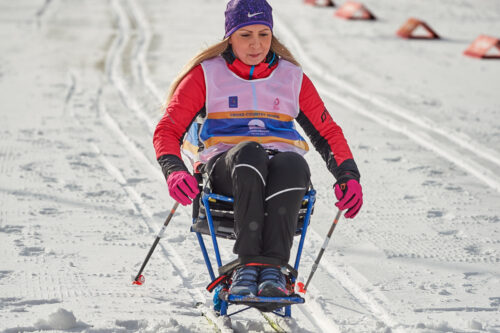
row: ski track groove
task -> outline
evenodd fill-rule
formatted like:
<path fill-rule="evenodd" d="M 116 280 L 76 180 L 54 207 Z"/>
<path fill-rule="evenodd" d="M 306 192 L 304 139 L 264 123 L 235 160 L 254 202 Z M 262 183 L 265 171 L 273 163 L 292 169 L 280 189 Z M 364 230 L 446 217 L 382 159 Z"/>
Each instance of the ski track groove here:
<path fill-rule="evenodd" d="M 100 110 L 99 114 L 103 115 L 104 122 L 114 133 L 118 135 L 119 140 L 140 160 L 148 165 L 152 174 L 163 181 L 163 176 L 159 168 L 153 166 L 143 153 L 136 147 L 131 139 L 120 128 L 119 124 L 105 111 L 107 110 L 98 101 L 98 106 Z M 151 211 L 144 203 L 141 197 L 132 187 L 127 185 L 127 182 L 119 170 L 113 166 L 111 162 L 104 158 L 95 144 L 93 144 L 94 148 L 99 154 L 99 155 L 107 165 L 110 171 L 114 174 L 116 178 L 125 188 L 128 194 L 136 206 L 142 213 L 146 215 L 148 220 L 152 223 L 152 215 Z M 112 78 L 112 82 L 122 96 L 129 96 L 128 92 L 124 86 L 123 82 L 115 72 L 116 67 L 109 72 Z M 175 259 L 178 263 L 178 267 L 182 268 L 180 273 L 184 276 L 187 275 L 188 270 L 182 262 L 181 257 L 174 248 L 168 245 L 169 249 L 175 254 Z M 127 108 L 132 109 L 137 105 L 136 101 L 130 97 L 122 100 Z M 121 13 L 119 16 L 120 20 L 126 20 L 127 17 L 123 8 L 119 5 L 117 0 L 113 1 L 113 3 Z M 118 48 L 117 52 L 111 55 L 112 58 L 120 58 L 122 48 Z M 147 116 L 143 113 L 141 119 Z M 150 231 L 154 231 L 149 224 Z M 128 24 L 119 24 L 124 27 Z M 120 61 L 113 61 L 115 64 Z M 128 30 L 125 30 L 128 35 Z M 122 37 L 118 37 L 120 40 Z"/>
<path fill-rule="evenodd" d="M 385 309 L 381 304 L 385 304 L 385 298 L 380 293 L 376 296 L 366 291 L 368 289 L 374 289 L 370 282 L 359 273 L 355 274 L 354 268 L 349 266 L 349 269 L 343 269 L 340 265 L 331 263 L 324 257 L 323 262 L 320 268 L 328 274 L 333 279 L 339 281 L 343 288 L 353 296 L 355 300 L 369 311 L 373 317 L 381 321 L 391 329 L 397 332 L 402 331 L 401 326 Z M 290 29 L 283 22 L 281 18 L 277 17 L 277 24 L 280 32 L 284 33 L 290 44 L 294 47 L 296 52 L 311 70 L 319 76 L 323 77 L 324 68 L 315 65 L 311 59 L 302 48 L 299 42 Z M 317 239 L 318 244 L 322 244 L 322 239 L 317 232 L 312 229 L 309 235 Z M 329 97 L 333 95 L 328 89 L 318 89 L 324 95 Z M 331 97 L 334 101 L 338 101 L 336 97 L 340 99 L 345 100 L 339 93 L 338 96 Z M 304 251 L 309 256 L 312 261 L 316 260 L 313 255 Z M 361 92 L 354 97 L 362 98 L 363 94 Z M 381 121 L 379 123 L 385 126 L 385 122 Z M 357 112 L 357 108 L 349 108 Z M 351 274 L 346 271 L 350 270 Z"/>
<path fill-rule="evenodd" d="M 108 52 L 108 59 L 107 64 L 111 66 L 107 69 L 108 78 L 117 89 L 122 99 L 123 104 L 133 111 L 139 119 L 141 119 L 146 127 L 151 133 L 154 132 L 155 126 L 155 120 L 147 115 L 146 113 L 141 110 L 136 100 L 129 96 L 133 96 L 127 91 L 126 84 L 122 78 L 117 74 L 122 64 L 122 57 L 119 55 L 123 54 L 125 47 L 130 38 L 130 19 L 126 12 L 118 0 L 112 0 L 112 6 L 114 11 L 117 16 L 118 20 L 119 31 L 118 36 L 112 46 L 112 52 Z"/>
<path fill-rule="evenodd" d="M 139 41 L 140 45 L 137 49 L 137 67 L 138 75 L 142 82 L 149 90 L 156 100 L 162 102 L 165 94 L 161 92 L 151 78 L 147 64 L 146 56 L 152 39 L 152 34 L 146 17 L 141 7 L 137 4 L 136 0 L 129 0 L 132 7 L 132 11 L 135 15 L 136 20 L 140 34 L 139 35 Z"/>
<path fill-rule="evenodd" d="M 105 169 L 120 185 L 135 209 L 139 214 L 144 224 L 150 233 L 155 233 L 151 210 L 144 203 L 140 195 L 132 187 L 128 185 L 127 181 L 119 169 L 110 162 L 104 155 L 96 144 L 91 142 L 90 146 Z M 161 243 L 159 244 L 163 254 L 163 258 L 171 267 L 172 271 L 176 272 L 181 285 L 188 293 L 195 303 L 205 302 L 205 297 L 198 289 L 191 286 L 190 280 L 187 276 L 189 273 L 180 256 L 174 248 L 168 244 L 166 245 Z M 73 95 L 69 92 L 76 90 L 76 80 L 75 75 L 73 72 L 70 76 L 71 81 L 68 96 Z M 66 290 L 68 297 L 73 293 L 75 297 L 85 293 L 79 288 L 76 290 Z M 45 291 L 40 288 L 34 288 L 32 294 L 40 297 L 44 297 L 43 292 Z M 83 124 L 71 109 L 68 113 L 73 116 L 78 123 L 83 127 Z M 98 99 L 99 114 L 106 114 L 106 112 L 100 104 Z M 126 145 L 128 149 L 131 149 L 129 140 L 124 142 L 122 136 L 118 138 Z M 109 125 L 113 118 L 109 117 L 105 123 Z M 117 133 L 117 127 L 112 127 L 113 132 Z M 68 98 L 66 104 L 69 104 L 71 98 Z M 63 293 L 59 291 L 59 296 L 63 297 Z M 204 307 L 199 309 L 208 312 Z M 129 297 L 125 293 L 122 297 Z M 223 329 L 222 332 L 228 332 Z M 38 285 L 42 285 L 41 281 Z"/>
<path fill-rule="evenodd" d="M 117 74 L 121 64 L 121 57 L 129 38 L 130 31 L 129 18 L 124 9 L 117 0 L 113 0 L 111 4 L 114 11 L 118 18 L 119 32 L 107 54 L 106 61 L 106 73 L 109 80 L 118 92 L 124 105 L 129 109 L 133 110 L 138 118 L 144 121 L 147 129 L 152 133 L 154 121 L 143 112 L 139 108 L 135 100 L 130 98 L 124 82 Z M 140 196 L 131 186 L 128 186 L 126 180 L 120 170 L 113 165 L 101 152 L 97 144 L 91 143 L 93 149 L 108 172 L 112 176 L 118 181 L 127 195 L 141 215 L 144 224 L 150 232 L 154 232 L 153 227 L 152 213 Z M 198 288 L 194 288 L 191 284 L 188 271 L 177 251 L 170 244 L 159 243 L 163 256 L 177 273 L 181 283 L 195 303 L 204 304 L 207 299 Z M 151 166 L 151 162 L 145 157 L 144 153 L 140 152 L 129 137 L 121 130 L 118 124 L 105 110 L 98 99 L 97 105 L 99 114 L 103 116 L 103 121 L 108 128 L 118 135 L 118 139 L 130 150 L 137 159 Z M 199 307 L 203 314 L 222 332 L 227 332 L 231 331 L 205 306 Z M 158 168 L 151 169 L 155 177 L 163 177 Z M 143 69 L 140 73 L 144 73 Z"/>
<path fill-rule="evenodd" d="M 49 7 L 53 1 L 54 0 L 45 0 L 42 6 L 37 10 L 35 14 L 37 21 L 38 26 L 40 26 L 43 18 L 46 14 Z"/>
<path fill-rule="evenodd" d="M 324 85 L 319 85 L 321 94 L 355 112 L 375 121 L 381 125 L 406 136 L 418 144 L 429 149 L 438 155 L 446 159 L 474 176 L 495 190 L 500 191 L 500 183 L 495 175 L 494 171 L 480 165 L 470 158 L 465 158 L 460 149 L 486 160 L 496 165 L 500 165 L 500 160 L 494 152 L 471 141 L 467 142 L 453 132 L 449 133 L 443 128 L 429 124 L 429 121 L 420 119 L 409 114 L 410 112 L 401 107 L 370 95 L 344 81 L 324 73 L 326 66 L 316 65 L 310 56 L 301 48 L 300 43 L 288 27 L 278 21 L 278 25 L 302 58 L 304 64 L 317 76 L 324 82 L 333 85 L 342 92 L 333 93 L 331 89 L 327 90 Z M 346 289 L 350 291 L 356 299 L 361 300 L 373 314 L 377 316 L 390 326 L 400 329 L 401 324 L 394 320 L 381 304 L 389 303 L 381 293 L 374 291 L 366 292 L 374 289 L 365 278 L 352 267 L 344 267 L 337 265 L 333 265 L 324 259 L 329 275 L 336 277 Z M 383 116 L 379 112 L 373 112 L 373 109 L 352 101 L 354 99 L 376 106 L 375 110 L 383 112 L 380 108 L 386 109 Z M 409 123 L 404 123 L 397 118 L 401 118 Z M 450 140 L 451 144 L 442 143 Z M 442 140 L 434 140 L 433 136 Z"/>
<path fill-rule="evenodd" d="M 17 163 L 11 163 L 16 160 L 16 147 L 10 147 L 1 147 L 0 150 L 0 173 L 5 174 L 12 172 L 17 165 L 15 164 Z"/>
<path fill-rule="evenodd" d="M 384 127 L 406 136 L 411 140 L 424 147 L 459 167 L 480 180 L 489 187 L 500 192 L 500 180 L 493 169 L 487 167 L 474 160 L 481 159 L 500 167 L 500 158 L 497 153 L 473 141 L 469 138 L 461 139 L 460 134 L 433 124 L 429 120 L 414 116 L 404 108 L 393 103 L 365 92 L 346 81 L 338 78 L 328 73 L 327 66 L 307 54 L 293 30 L 276 14 L 276 24 L 280 32 L 291 46 L 307 68 L 316 76 L 330 86 L 335 86 L 337 93 L 323 84 L 317 84 L 318 91 L 323 95 L 355 112 L 375 121 Z M 352 101 L 352 99 L 364 102 L 368 107 Z M 373 112 L 374 109 L 380 112 Z"/>
<path fill-rule="evenodd" d="M 150 209 L 143 201 L 141 197 L 134 188 L 128 185 L 126 180 L 121 171 L 107 159 L 95 143 L 89 143 L 92 149 L 101 163 L 109 174 L 111 176 L 118 182 L 136 210 L 141 217 L 142 222 L 151 234 L 155 233 L 153 217 Z M 163 254 L 163 258 L 171 267 L 172 271 L 177 272 L 178 279 L 182 287 L 186 287 L 184 288 L 195 303 L 205 302 L 205 298 L 201 292 L 198 289 L 191 286 L 190 279 L 186 276 L 189 274 L 187 268 L 183 263 L 180 256 L 177 252 L 171 245 L 159 243 L 159 246 Z M 77 117 L 77 122 L 80 122 Z M 124 297 L 128 297 L 126 294 Z"/>

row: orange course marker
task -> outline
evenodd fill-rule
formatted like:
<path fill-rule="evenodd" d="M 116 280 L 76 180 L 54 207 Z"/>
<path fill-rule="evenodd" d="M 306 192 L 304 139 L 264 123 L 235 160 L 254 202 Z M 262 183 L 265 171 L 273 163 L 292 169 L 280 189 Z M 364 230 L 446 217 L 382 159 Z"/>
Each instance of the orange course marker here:
<path fill-rule="evenodd" d="M 412 39 L 440 39 L 439 35 L 424 22 L 421 20 L 414 18 L 409 18 L 399 29 L 397 32 L 397 35 L 403 38 Z M 425 34 L 423 35 L 415 33 L 420 30 L 424 30 Z"/>
<path fill-rule="evenodd" d="M 487 59 L 500 59 L 500 39 L 489 36 L 484 35 L 480 35 L 464 52 L 464 56 L 465 55 L 472 57 Z M 497 53 L 491 53 L 492 50 L 495 51 L 496 48 Z"/>
<path fill-rule="evenodd" d="M 335 13 L 335 16 L 346 19 L 355 20 L 374 20 L 377 18 L 362 4 L 357 2 L 349 1 L 341 6 Z"/>

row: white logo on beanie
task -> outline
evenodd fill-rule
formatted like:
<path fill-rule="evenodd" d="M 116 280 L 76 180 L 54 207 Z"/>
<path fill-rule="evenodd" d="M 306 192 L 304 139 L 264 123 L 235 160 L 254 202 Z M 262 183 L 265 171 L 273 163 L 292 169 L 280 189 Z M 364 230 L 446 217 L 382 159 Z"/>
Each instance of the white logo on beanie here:
<path fill-rule="evenodd" d="M 251 18 L 258 15 L 263 14 L 263 12 L 261 12 L 250 14 L 248 11 L 248 18 Z"/>

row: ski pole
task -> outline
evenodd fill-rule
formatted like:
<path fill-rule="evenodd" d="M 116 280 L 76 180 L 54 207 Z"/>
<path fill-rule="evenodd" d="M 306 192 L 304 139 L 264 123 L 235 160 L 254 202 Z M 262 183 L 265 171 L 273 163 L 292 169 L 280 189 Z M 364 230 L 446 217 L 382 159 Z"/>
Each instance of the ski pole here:
<path fill-rule="evenodd" d="M 136 285 L 142 285 L 145 281 L 145 279 L 143 275 L 141 275 L 144 269 L 161 238 L 166 228 L 173 216 L 179 204 L 180 203 L 176 202 L 170 212 L 162 227 L 157 236 L 144 261 L 138 273 L 132 283 Z"/>
<path fill-rule="evenodd" d="M 310 274 L 305 285 L 305 286 L 299 284 L 299 291 L 305 294 L 307 290 L 307 288 L 314 274 L 323 255 L 334 230 L 341 217 L 342 210 L 339 209 L 338 212 L 330 229 L 319 253 L 312 267 L 311 273 Z"/>

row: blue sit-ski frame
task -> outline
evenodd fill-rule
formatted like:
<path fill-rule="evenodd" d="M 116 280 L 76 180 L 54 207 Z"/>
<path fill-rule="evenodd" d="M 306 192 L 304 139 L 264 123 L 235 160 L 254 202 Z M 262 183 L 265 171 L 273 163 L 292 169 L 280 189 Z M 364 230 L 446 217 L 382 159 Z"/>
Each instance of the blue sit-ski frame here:
<path fill-rule="evenodd" d="M 209 193 L 203 193 L 201 199 L 205 208 L 207 220 L 215 252 L 217 262 L 219 269 L 222 265 L 222 262 L 212 217 L 210 210 L 210 199 L 234 203 L 234 199 L 230 197 Z M 304 242 L 306 234 L 309 224 L 312 211 L 316 198 L 316 192 L 314 189 L 310 189 L 303 198 L 308 201 L 306 213 L 304 217 L 303 224 L 295 262 L 294 269 L 298 270 Z M 212 281 L 216 279 L 212 266 L 201 232 L 195 232 L 207 267 Z M 228 315 L 227 312 L 229 305 L 228 301 L 221 300 L 220 315 L 226 315 L 230 316 L 237 313 L 244 311 L 250 308 L 250 307 L 240 310 Z M 272 311 L 276 314 L 283 317 L 291 317 L 291 305 L 284 305 L 284 315 L 282 309 Z M 259 299 L 271 302 L 275 301 L 279 302 L 284 300 L 284 298 L 274 297 L 259 297 Z M 296 297 L 290 297 L 291 303 L 301 303 L 293 300 L 300 299 L 303 303 L 303 299 Z M 230 295 L 228 300 L 237 300 L 238 296 Z M 292 283 L 295 283 L 295 279 L 292 275 Z"/>

